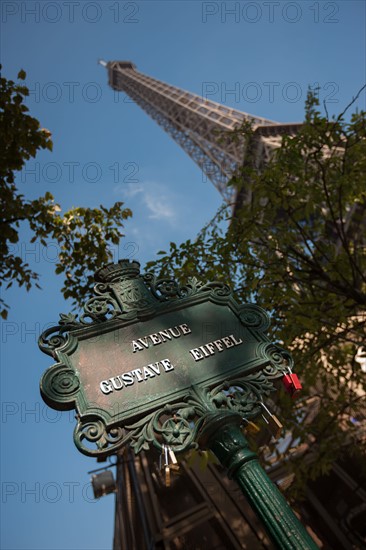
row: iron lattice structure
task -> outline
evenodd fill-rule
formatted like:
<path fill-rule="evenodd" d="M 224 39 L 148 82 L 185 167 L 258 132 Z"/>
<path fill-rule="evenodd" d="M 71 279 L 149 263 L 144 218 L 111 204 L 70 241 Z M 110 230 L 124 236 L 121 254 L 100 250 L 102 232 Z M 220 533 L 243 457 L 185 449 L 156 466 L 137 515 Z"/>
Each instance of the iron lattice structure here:
<path fill-rule="evenodd" d="M 137 71 L 135 65 L 128 61 L 113 61 L 106 63 L 102 62 L 108 69 L 110 86 L 117 91 L 123 91 L 163 128 L 183 149 L 191 157 L 228 203 L 235 204 L 235 189 L 227 184 L 237 169 L 244 164 L 249 145 L 257 168 L 268 160 L 274 148 L 278 147 L 284 134 L 295 134 L 302 124 L 281 124 L 228 107 L 168 84 Z M 251 123 L 254 133 L 251 144 L 243 137 L 234 141 L 227 135 L 245 122 Z"/>

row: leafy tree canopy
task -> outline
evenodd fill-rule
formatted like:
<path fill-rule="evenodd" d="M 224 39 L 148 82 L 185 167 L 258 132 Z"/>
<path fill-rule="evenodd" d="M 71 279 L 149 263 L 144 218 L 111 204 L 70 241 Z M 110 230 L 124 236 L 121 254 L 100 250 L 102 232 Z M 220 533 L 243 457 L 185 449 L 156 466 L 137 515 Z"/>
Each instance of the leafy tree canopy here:
<path fill-rule="evenodd" d="M 296 137 L 285 137 L 269 163 L 258 171 L 249 160 L 230 182 L 245 199 L 235 207 L 224 205 L 193 243 L 189 240 L 178 246 L 172 242 L 168 253 L 161 251 L 159 260 L 149 263 L 147 267 L 185 282 L 190 275 L 206 280 L 220 280 L 231 282 L 239 301 L 255 302 L 272 315 L 272 337 L 292 351 L 297 371 L 303 383 L 302 399 L 316 403 L 316 416 L 299 423 L 299 402 L 294 402 L 285 392 L 279 393 L 279 409 L 286 427 L 292 429 L 293 439 L 306 444 L 307 453 L 291 463 L 297 476 L 294 491 L 306 480 L 329 470 L 333 461 L 347 447 L 365 445 L 365 437 L 360 441 L 360 420 L 364 418 L 366 377 L 358 360 L 363 344 L 366 356 L 365 326 L 366 322 L 366 113 L 355 113 L 349 122 L 345 122 L 345 112 L 331 120 L 321 115 L 315 95 L 309 92 L 304 123 Z M 250 140 L 254 130 L 245 124 L 232 138 L 236 139 L 240 133 Z"/>
<path fill-rule="evenodd" d="M 93 280 L 92 274 L 97 268 L 111 260 L 110 244 L 117 245 L 122 235 L 123 222 L 132 215 L 128 208 L 123 208 L 123 202 L 117 202 L 109 209 L 102 206 L 95 208 L 75 207 L 62 214 L 60 206 L 56 203 L 52 194 L 48 192 L 43 196 L 33 200 L 28 200 L 18 191 L 15 181 L 16 172 L 21 170 L 29 159 L 36 156 L 38 150 L 45 149 L 52 151 L 51 133 L 40 126 L 39 121 L 28 114 L 28 109 L 23 100 L 30 94 L 25 84 L 0 78 L 0 176 L 1 180 L 0 241 L 0 281 L 9 287 L 15 283 L 29 290 L 34 285 L 38 287 L 39 274 L 33 271 L 22 257 L 13 252 L 14 246 L 19 240 L 19 228 L 22 223 L 28 223 L 32 233 L 31 242 L 39 241 L 42 246 L 46 246 L 49 239 L 57 242 L 61 251 L 55 266 L 56 273 L 64 275 L 62 291 L 65 298 L 71 298 L 74 304 L 81 304 L 90 290 Z M 6 319 L 9 307 L 1 299 L 1 316 Z M 19 81 L 25 81 L 26 74 L 23 70 L 18 73 Z"/>

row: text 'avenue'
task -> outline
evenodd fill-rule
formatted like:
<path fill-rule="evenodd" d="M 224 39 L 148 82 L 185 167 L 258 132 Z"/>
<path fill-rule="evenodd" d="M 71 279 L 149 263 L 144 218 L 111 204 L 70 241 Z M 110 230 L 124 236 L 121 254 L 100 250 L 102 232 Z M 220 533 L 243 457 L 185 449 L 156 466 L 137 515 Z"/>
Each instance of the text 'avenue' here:
<path fill-rule="evenodd" d="M 143 337 L 138 339 L 131 342 L 133 354 L 137 351 L 141 351 L 148 348 L 152 345 L 153 346 L 172 340 L 172 338 L 180 338 L 180 337 L 191 333 L 191 329 L 185 324 L 181 324 L 181 325 L 166 329 Z"/>

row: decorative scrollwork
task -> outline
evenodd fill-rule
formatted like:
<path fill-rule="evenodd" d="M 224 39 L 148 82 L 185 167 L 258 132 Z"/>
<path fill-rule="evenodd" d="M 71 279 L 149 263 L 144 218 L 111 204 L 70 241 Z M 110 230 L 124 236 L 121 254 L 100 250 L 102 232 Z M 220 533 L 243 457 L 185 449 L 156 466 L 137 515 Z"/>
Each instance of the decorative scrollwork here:
<path fill-rule="evenodd" d="M 60 318 L 59 325 L 68 326 L 68 327 L 73 326 L 77 327 L 81 324 L 77 321 L 77 316 L 71 313 L 66 314 L 60 313 Z"/>
<path fill-rule="evenodd" d="M 89 456 L 106 455 L 116 451 L 128 443 L 134 450 L 136 454 L 143 450 L 149 450 L 151 445 L 161 451 L 163 445 L 168 445 L 178 454 L 198 447 L 197 441 L 197 435 L 208 418 L 214 413 L 227 411 L 248 419 L 258 416 L 261 410 L 260 404 L 275 388 L 264 369 L 250 375 L 221 383 L 211 388 L 192 386 L 179 402 L 165 405 L 130 425 L 109 428 L 102 419 L 94 417 L 79 420 L 74 432 L 75 444 L 81 452 Z M 53 387 L 58 391 L 71 391 L 73 379 L 69 378 L 71 369 L 64 369 L 54 378 Z M 277 371 L 277 378 L 281 374 Z"/>
<path fill-rule="evenodd" d="M 197 446 L 193 439 L 196 432 L 194 425 L 187 421 L 188 418 L 192 418 L 196 416 L 196 412 L 191 406 L 189 411 L 186 403 L 179 402 L 173 405 L 168 404 L 157 411 L 142 419 L 132 425 L 125 427 L 130 430 L 131 439 L 130 444 L 136 454 L 143 449 L 148 450 L 151 443 L 161 451 L 162 445 L 166 444 L 173 448 L 176 453 L 184 451 Z"/>
<path fill-rule="evenodd" d="M 78 378 L 73 370 L 69 368 L 59 369 L 54 375 L 51 380 L 50 385 L 51 390 L 54 394 L 64 396 L 69 396 L 75 393 L 78 389 L 80 384 Z"/>
<path fill-rule="evenodd" d="M 214 292 L 217 296 L 224 297 L 230 296 L 231 290 L 229 286 L 220 282 L 214 282 L 204 283 L 195 277 L 188 278 L 187 284 L 180 286 L 174 279 L 168 278 L 164 278 L 158 279 L 153 273 L 148 273 L 143 276 L 143 280 L 149 287 L 152 293 L 158 300 L 163 301 L 170 299 L 181 299 L 190 297 L 202 292 Z"/>
<path fill-rule="evenodd" d="M 84 454 L 88 456 L 101 456 L 115 452 L 128 442 L 129 436 L 122 427 L 107 428 L 105 424 L 102 420 L 99 419 L 79 420 L 74 431 L 74 442 L 78 449 Z"/>
<path fill-rule="evenodd" d="M 182 298 L 186 298 L 194 295 L 201 291 L 203 289 L 204 285 L 200 280 L 195 277 L 190 277 L 192 278 L 188 278 L 187 284 L 179 288 L 179 297 Z"/>
<path fill-rule="evenodd" d="M 45 331 L 40 338 L 40 348 L 51 355 L 55 349 L 65 344 L 67 336 L 63 336 L 67 332 L 118 318 L 129 317 L 137 312 L 149 310 L 156 305 L 156 301 L 161 302 L 188 298 L 199 293 L 212 292 L 219 297 L 227 297 L 231 295 L 230 287 L 222 282 L 212 282 L 204 283 L 195 277 L 189 278 L 186 285 L 181 286 L 173 278 L 158 278 L 152 273 L 140 275 L 138 262 L 128 262 L 128 260 L 122 260 L 116 264 L 109 264 L 95 273 L 96 283 L 94 287 L 95 296 L 91 297 L 83 307 L 83 312 L 78 320 L 75 314 L 60 314 L 59 326 Z M 53 331 L 59 334 L 49 339 L 49 335 Z"/>
<path fill-rule="evenodd" d="M 216 387 L 211 393 L 212 399 L 220 406 L 225 404 L 225 408 L 233 412 L 236 412 L 247 419 L 256 417 L 260 411 L 259 403 L 275 389 L 273 384 L 264 373 L 263 370 L 252 375 L 226 382 Z"/>
<path fill-rule="evenodd" d="M 261 410 L 259 403 L 275 389 L 273 384 L 262 370 L 249 376 L 225 382 L 211 389 L 192 386 L 180 403 L 168 404 L 131 425 L 124 427 L 129 433 L 129 442 L 136 454 L 143 450 L 148 450 L 152 444 L 161 451 L 163 444 L 169 445 L 177 453 L 185 452 L 190 449 L 197 448 L 196 437 L 206 418 L 216 412 L 226 410 L 239 415 L 248 419 L 258 416 Z"/>
<path fill-rule="evenodd" d="M 246 304 L 242 309 L 240 315 L 240 319 L 243 324 L 244 325 L 250 328 L 258 330 L 265 331 L 269 328 L 269 318 L 265 311 L 259 307 L 255 305 L 251 304 Z"/>
<path fill-rule="evenodd" d="M 148 285 L 153 296 L 160 301 L 164 301 L 173 298 L 177 298 L 179 291 L 179 286 L 177 282 L 173 279 L 169 278 L 163 278 L 159 279 L 152 273 L 148 273 L 143 276 L 144 282 Z"/>
<path fill-rule="evenodd" d="M 225 297 L 230 296 L 231 290 L 229 286 L 221 282 L 212 282 L 204 283 L 195 277 L 191 277 L 193 278 L 189 278 L 187 284 L 180 289 L 179 294 L 180 297 L 183 298 L 189 297 L 200 292 L 212 292 L 216 295 L 220 297 Z"/>
<path fill-rule="evenodd" d="M 69 337 L 68 332 L 75 326 L 74 324 L 68 325 L 61 325 L 61 324 L 45 330 L 39 337 L 38 344 L 41 350 L 45 353 L 49 355 L 54 356 L 56 350 L 68 346 L 69 342 Z"/>
<path fill-rule="evenodd" d="M 220 282 L 211 282 L 204 285 L 201 290 L 204 291 L 213 291 L 217 296 L 224 297 L 230 296 L 232 293 L 230 286 L 224 283 Z"/>
<path fill-rule="evenodd" d="M 161 428 L 161 432 L 166 443 L 170 445 L 184 445 L 185 442 L 189 437 L 191 430 L 189 423 L 183 418 L 176 419 L 168 418 L 163 424 Z"/>
<path fill-rule="evenodd" d="M 266 350 L 266 354 L 270 359 L 272 365 L 268 366 L 265 372 L 268 377 L 277 377 L 279 372 L 281 375 L 287 372 L 293 365 L 293 360 L 289 352 L 274 344 L 268 344 Z"/>
<path fill-rule="evenodd" d="M 80 387 L 80 382 L 74 370 L 66 365 L 56 365 L 46 371 L 41 380 L 41 393 L 45 396 L 47 401 L 51 401 L 57 403 L 59 408 L 70 408 L 73 406 L 75 399 Z"/>
<path fill-rule="evenodd" d="M 116 301 L 109 297 L 101 297 L 97 296 L 92 298 L 85 304 L 84 309 L 84 313 L 81 317 L 81 322 L 83 325 L 87 325 L 91 323 L 101 322 L 115 318 L 117 314 L 120 310 Z M 91 321 L 87 322 L 89 318 Z"/>
<path fill-rule="evenodd" d="M 108 284 L 99 282 L 95 284 L 94 289 L 95 294 L 96 294 L 100 296 L 108 295 L 110 298 L 110 292 L 111 290 Z"/>

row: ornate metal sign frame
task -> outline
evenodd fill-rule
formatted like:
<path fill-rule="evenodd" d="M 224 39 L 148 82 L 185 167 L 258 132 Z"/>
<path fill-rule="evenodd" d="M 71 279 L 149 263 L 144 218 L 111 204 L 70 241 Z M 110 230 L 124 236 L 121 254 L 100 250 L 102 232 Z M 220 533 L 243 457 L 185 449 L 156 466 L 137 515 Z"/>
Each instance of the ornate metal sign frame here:
<path fill-rule="evenodd" d="M 44 373 L 41 382 L 41 394 L 47 405 L 60 410 L 76 409 L 78 421 L 74 431 L 74 441 L 80 451 L 89 456 L 107 456 L 128 443 L 137 452 L 148 449 L 151 443 L 159 449 L 168 444 L 177 453 L 197 446 L 196 437 L 209 416 L 223 410 L 249 419 L 259 415 L 261 400 L 274 390 L 273 380 L 282 376 L 293 363 L 290 354 L 269 341 L 265 333 L 269 326 L 269 317 L 260 307 L 250 304 L 238 304 L 228 286 L 219 282 L 203 283 L 192 277 L 184 287 L 170 279 L 158 279 L 152 274 L 140 275 L 139 262 L 122 260 L 117 264 L 110 264 L 95 273 L 95 296 L 88 301 L 79 320 L 72 314 L 60 314 L 60 324 L 45 331 L 39 339 L 40 349 L 58 361 Z M 198 328 L 212 321 L 210 337 L 205 338 Z"/>

